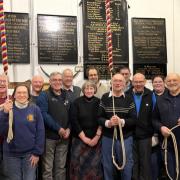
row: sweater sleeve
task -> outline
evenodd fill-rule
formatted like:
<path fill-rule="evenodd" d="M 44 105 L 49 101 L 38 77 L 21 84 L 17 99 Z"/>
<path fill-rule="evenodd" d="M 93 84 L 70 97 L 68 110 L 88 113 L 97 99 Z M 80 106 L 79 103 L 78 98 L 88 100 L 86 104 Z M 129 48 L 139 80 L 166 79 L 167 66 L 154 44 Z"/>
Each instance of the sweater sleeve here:
<path fill-rule="evenodd" d="M 43 154 L 44 149 L 45 137 L 45 132 L 43 118 L 40 111 L 39 107 L 36 106 L 35 108 L 36 118 L 37 118 L 36 121 L 37 122 L 36 125 L 36 133 L 35 146 L 32 153 L 35 155 L 39 155 L 38 156 L 42 154 Z"/>
<path fill-rule="evenodd" d="M 152 113 L 152 122 L 153 126 L 156 131 L 160 131 L 161 126 L 163 126 L 161 122 L 161 121 L 159 113 L 158 104 L 157 102 Z"/>
<path fill-rule="evenodd" d="M 71 122 L 73 130 L 78 136 L 79 134 L 82 130 L 82 129 L 79 123 L 78 118 L 78 113 L 79 115 L 78 108 L 78 103 L 77 105 L 76 100 L 72 105 L 70 111 Z"/>
<path fill-rule="evenodd" d="M 103 126 L 104 127 L 105 127 L 105 123 L 107 119 L 108 118 L 104 118 L 106 117 L 105 112 L 104 97 L 105 96 L 103 96 L 100 102 L 99 108 L 98 111 L 98 121 L 99 125 Z"/>
<path fill-rule="evenodd" d="M 131 127 L 136 125 L 136 118 L 137 120 L 136 115 L 135 105 L 132 101 L 129 106 L 130 110 L 129 108 L 128 117 L 128 118 L 125 119 L 125 126 Z"/>
<path fill-rule="evenodd" d="M 8 116 L 9 118 L 8 113 L 4 113 L 4 112 L 2 109 L 0 112 L 0 134 L 1 136 L 5 135 L 8 129 Z"/>
<path fill-rule="evenodd" d="M 60 124 L 57 123 L 48 112 L 48 98 L 46 92 L 41 92 L 37 100 L 37 104 L 40 108 L 43 118 L 45 125 L 49 128 L 53 130 L 58 132 L 61 127 Z"/>

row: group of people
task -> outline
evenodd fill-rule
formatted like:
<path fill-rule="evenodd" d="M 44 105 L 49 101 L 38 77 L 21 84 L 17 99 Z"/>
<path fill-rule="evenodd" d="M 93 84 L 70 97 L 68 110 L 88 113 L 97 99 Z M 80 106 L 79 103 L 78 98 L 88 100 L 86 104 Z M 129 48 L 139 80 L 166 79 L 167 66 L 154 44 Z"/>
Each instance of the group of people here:
<path fill-rule="evenodd" d="M 0 75 L 0 139 L 1 146 L 0 175 L 0 180 L 63 180 L 67 179 L 74 180 L 113 180 L 117 179 L 128 180 L 157 180 L 162 174 L 162 169 L 164 169 L 164 158 L 161 147 L 164 138 L 168 138 L 167 149 L 167 164 L 169 174 L 174 180 L 178 174 L 176 163 L 177 155 L 174 150 L 173 142 L 169 137 L 173 131 L 177 141 L 178 154 L 180 150 L 180 130 L 177 128 L 180 123 L 180 75 L 175 73 L 168 74 L 165 79 L 159 75 L 153 77 L 152 81 L 153 91 L 145 87 L 146 81 L 145 76 L 140 73 L 136 73 L 130 81 L 131 73 L 129 67 L 122 67 L 112 78 L 109 86 L 100 82 L 98 69 L 91 67 L 86 71 L 88 79 L 81 88 L 73 85 L 73 72 L 69 69 L 65 69 L 62 73 L 58 72 L 51 73 L 49 79 L 49 88 L 42 91 L 44 81 L 41 76 L 33 76 L 31 90 L 24 84 L 20 84 L 16 86 L 12 95 L 8 97 L 7 88 L 7 79 L 5 75 Z M 124 168 L 118 172 L 113 162 L 112 155 L 113 153 L 117 164 L 121 165 L 123 161 L 123 148 L 124 148 L 126 162 Z M 121 126 L 123 134 L 124 147 L 123 147 L 118 126 Z M 114 130 L 115 126 L 117 130 L 116 137 L 114 141 Z M 175 130 L 171 131 L 172 127 L 177 127 Z"/>

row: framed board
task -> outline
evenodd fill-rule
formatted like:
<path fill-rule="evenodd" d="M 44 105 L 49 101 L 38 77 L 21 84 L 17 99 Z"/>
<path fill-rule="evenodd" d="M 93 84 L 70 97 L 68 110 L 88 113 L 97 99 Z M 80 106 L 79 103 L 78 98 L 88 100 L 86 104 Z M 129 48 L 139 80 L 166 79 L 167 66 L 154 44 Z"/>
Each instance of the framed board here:
<path fill-rule="evenodd" d="M 157 64 L 163 63 L 167 63 L 167 59 L 166 40 L 166 34 L 165 19 L 163 18 L 132 18 L 132 29 L 133 49 L 133 59 L 134 63 L 159 63 Z"/>
<path fill-rule="evenodd" d="M 133 70 L 134 74 L 137 73 L 141 73 L 145 75 L 146 79 L 151 79 L 156 75 L 163 75 L 165 77 L 167 74 L 167 65 L 165 64 L 159 64 L 155 63 L 157 64 L 134 64 L 133 66 Z"/>
<path fill-rule="evenodd" d="M 100 76 L 100 77 L 98 78 L 107 80 L 111 79 L 110 74 L 109 67 L 108 69 L 107 63 L 97 63 L 95 64 L 84 64 L 84 69 L 86 70 L 90 67 L 96 67 L 94 68 L 98 69 Z M 115 64 L 117 63 L 113 64 L 113 74 L 119 71 L 120 67 L 124 66 L 128 67 L 128 64 Z M 84 72 L 84 76 L 87 80 L 86 72 L 85 70 Z"/>
<path fill-rule="evenodd" d="M 39 64 L 77 64 L 77 20 L 76 16 L 64 16 L 48 15 L 38 14 L 37 17 L 38 42 L 38 60 Z"/>
<path fill-rule="evenodd" d="M 107 61 L 108 57 L 107 50 L 106 45 L 107 47 L 106 36 L 106 20 L 105 5 L 105 1 L 95 0 L 84 0 L 83 3 L 83 44 L 84 60 L 84 64 L 95 64 L 104 65 Z M 127 4 L 125 0 L 111 0 L 111 26 L 112 32 L 113 54 L 113 62 L 117 64 L 120 63 L 128 63 L 129 61 L 128 35 L 128 21 L 127 8 Z M 83 66 L 86 67 L 86 65 Z M 103 76 L 104 77 L 105 73 Z"/>
<path fill-rule="evenodd" d="M 5 12 L 5 22 L 7 41 L 7 48 L 8 54 L 7 52 L 8 58 L 8 63 L 30 63 L 30 58 L 29 47 L 30 49 L 29 42 L 29 17 L 28 13 L 19 13 Z M 2 57 L 0 56 L 1 61 L 2 61 Z"/>

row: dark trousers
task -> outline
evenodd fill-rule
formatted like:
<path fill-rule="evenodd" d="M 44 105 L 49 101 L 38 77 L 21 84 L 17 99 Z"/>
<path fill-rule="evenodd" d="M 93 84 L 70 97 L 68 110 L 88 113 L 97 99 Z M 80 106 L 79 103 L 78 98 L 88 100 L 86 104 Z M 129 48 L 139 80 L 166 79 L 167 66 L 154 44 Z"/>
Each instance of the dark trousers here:
<path fill-rule="evenodd" d="M 158 145 L 154 147 L 152 147 L 151 162 L 152 179 L 153 180 L 157 180 L 161 175 L 162 170 L 164 166 L 163 161 L 161 149 L 161 147 L 158 143 Z"/>
<path fill-rule="evenodd" d="M 132 179 L 135 180 L 151 180 L 151 138 L 148 138 L 144 139 L 136 139 L 134 142 L 133 150 L 134 160 L 133 175 Z"/>
<path fill-rule="evenodd" d="M 175 180 L 177 175 L 176 174 L 176 165 L 175 154 L 174 150 L 170 149 L 169 149 L 167 153 L 167 164 L 168 168 L 167 166 L 169 173 L 169 174 L 173 180 Z M 180 180 L 180 174 L 178 177 L 178 180 Z M 180 164 L 180 158 L 179 160 L 179 166 Z M 180 169 L 179 167 L 179 171 L 180 173 Z M 179 154 L 180 156 L 180 153 Z"/>
<path fill-rule="evenodd" d="M 4 173 L 3 162 L 4 161 L 0 160 L 0 180 L 6 180 L 7 178 Z"/>
<path fill-rule="evenodd" d="M 3 159 L 3 155 L 0 147 L 0 180 L 7 180 L 7 176 L 5 176 L 4 170 Z"/>

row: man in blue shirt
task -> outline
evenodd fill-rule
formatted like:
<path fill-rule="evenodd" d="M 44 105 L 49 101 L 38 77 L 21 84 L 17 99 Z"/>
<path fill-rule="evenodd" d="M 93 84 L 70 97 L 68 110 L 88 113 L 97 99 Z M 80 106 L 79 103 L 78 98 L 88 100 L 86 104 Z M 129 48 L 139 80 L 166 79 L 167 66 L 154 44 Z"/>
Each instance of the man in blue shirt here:
<path fill-rule="evenodd" d="M 151 91 L 145 87 L 146 81 L 146 80 L 144 75 L 140 73 L 136 73 L 133 77 L 132 83 L 133 87 L 129 89 L 126 93 L 131 95 L 134 101 L 136 109 L 136 114 L 137 118 L 134 136 L 134 160 L 133 175 L 132 179 L 135 180 L 151 180 L 151 139 L 153 134 L 152 119 L 153 102 L 152 99 L 152 91 Z"/>

